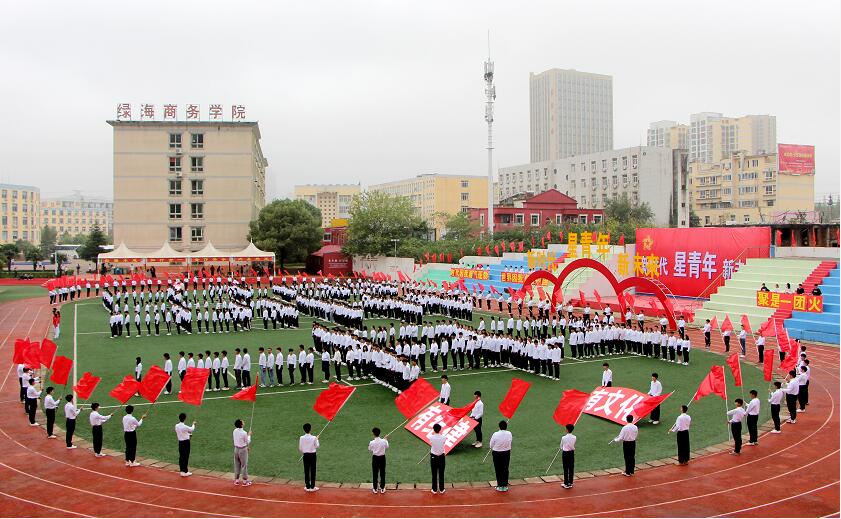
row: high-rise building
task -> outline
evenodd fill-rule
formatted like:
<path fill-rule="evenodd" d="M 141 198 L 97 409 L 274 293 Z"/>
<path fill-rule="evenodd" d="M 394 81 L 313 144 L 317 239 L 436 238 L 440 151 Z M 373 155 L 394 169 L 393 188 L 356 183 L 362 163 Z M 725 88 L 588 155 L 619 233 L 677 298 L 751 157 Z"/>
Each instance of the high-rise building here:
<path fill-rule="evenodd" d="M 327 228 L 333 225 L 333 219 L 346 219 L 350 217 L 350 210 L 352 201 L 360 192 L 360 186 L 356 184 L 344 184 L 318 185 L 308 184 L 306 185 L 295 185 L 294 190 L 294 198 L 306 201 L 320 210 L 322 218 L 322 228 Z"/>
<path fill-rule="evenodd" d="M 814 175 L 794 175 L 778 172 L 777 153 L 754 155 L 736 151 L 728 158 L 712 163 L 693 162 L 689 165 L 690 203 L 702 226 L 732 224 L 736 225 L 774 222 L 777 214 L 801 212 L 809 213 L 814 211 Z"/>
<path fill-rule="evenodd" d="M 44 226 L 49 226 L 55 229 L 59 235 L 65 233 L 74 234 L 89 234 L 96 224 L 106 235 L 113 230 L 113 201 L 101 198 L 87 197 L 77 193 L 67 197 L 43 199 L 41 206 L 42 221 Z"/>
<path fill-rule="evenodd" d="M 40 244 L 40 231 L 41 227 L 40 208 L 40 189 L 34 186 L 7 184 L 0 184 L 0 243 L 13 243 L 19 240 L 28 241 L 36 245 Z"/>
<path fill-rule="evenodd" d="M 433 174 L 422 174 L 412 178 L 370 186 L 369 191 L 380 191 L 391 195 L 409 198 L 412 202 L 417 214 L 426 220 L 433 232 L 432 239 L 437 239 L 443 236 L 446 223 L 435 217 L 441 214 L 455 214 L 460 211 L 466 211 L 470 208 L 487 208 L 488 198 L 488 178 L 483 176 Z"/>
<path fill-rule="evenodd" d="M 675 121 L 664 120 L 651 123 L 647 132 L 647 145 L 654 147 L 665 147 L 675 149 L 688 149 L 688 139 L 689 125 L 680 124 Z"/>
<path fill-rule="evenodd" d="M 581 155 L 613 149 L 613 115 L 612 76 L 561 69 L 551 69 L 544 72 L 530 75 L 530 149 L 531 163 L 559 159 L 574 155 Z"/>
<path fill-rule="evenodd" d="M 771 115 L 748 115 L 741 117 L 724 117 L 721 113 L 709 112 L 703 112 L 690 115 L 689 146 L 690 160 L 708 163 L 713 163 L 728 158 L 732 153 L 741 151 L 753 155 L 772 153 L 776 150 L 776 117 Z"/>
<path fill-rule="evenodd" d="M 155 250 L 167 241 L 178 251 L 197 251 L 211 241 L 218 249 L 237 250 L 248 245 L 249 224 L 265 205 L 266 168 L 268 163 L 261 150 L 258 122 L 196 121 L 127 121 L 110 120 L 114 138 L 114 244 L 125 243 L 129 248 L 143 252 Z"/>
<path fill-rule="evenodd" d="M 520 193 L 539 193 L 553 188 L 576 200 L 581 209 L 603 209 L 608 202 L 624 195 L 633 203 L 647 203 L 654 214 L 655 226 L 688 227 L 689 214 L 687 194 L 687 151 L 662 147 L 635 147 L 583 155 L 556 160 L 499 168 L 497 200 L 502 200 Z"/>

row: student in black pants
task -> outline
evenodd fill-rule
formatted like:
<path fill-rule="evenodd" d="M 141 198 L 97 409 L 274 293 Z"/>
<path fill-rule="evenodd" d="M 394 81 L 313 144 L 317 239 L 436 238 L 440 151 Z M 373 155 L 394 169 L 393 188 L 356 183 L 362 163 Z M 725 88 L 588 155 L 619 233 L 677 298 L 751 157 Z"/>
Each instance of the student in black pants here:
<path fill-rule="evenodd" d="M 305 486 L 305 490 L 309 492 L 319 491 L 319 487 L 315 486 L 316 478 L 317 456 L 316 451 L 320 445 L 317 437 L 310 434 L 311 430 L 311 424 L 306 422 L 303 426 L 304 435 L 299 438 L 299 450 L 302 454 L 304 468 Z"/>
<path fill-rule="evenodd" d="M 186 413 L 179 413 L 179 423 L 175 425 L 175 430 L 178 441 L 180 476 L 187 477 L 193 474 L 188 469 L 188 464 L 191 447 L 190 440 L 191 436 L 195 430 L 196 421 L 193 421 L 192 426 L 187 426 L 185 422 L 187 417 Z"/>
<path fill-rule="evenodd" d="M 66 436 L 66 445 L 67 449 L 75 449 L 76 447 L 72 442 L 73 437 L 76 425 L 76 419 L 80 411 L 73 403 L 73 394 L 69 394 L 65 396 L 66 403 L 64 409 L 66 420 L 65 426 Z"/>
<path fill-rule="evenodd" d="M 103 424 L 110 419 L 112 415 L 103 415 L 98 412 L 99 404 L 95 402 L 91 404 L 91 412 L 89 416 L 89 420 L 92 427 L 92 436 L 94 452 L 96 457 L 103 457 L 106 455 L 101 453 L 103 438 Z"/>
<path fill-rule="evenodd" d="M 734 441 L 734 450 L 730 453 L 734 455 L 739 455 L 742 447 L 742 421 L 746 413 L 743 407 L 743 401 L 740 397 L 735 400 L 736 407 L 727 412 L 732 437 Z"/>
<path fill-rule="evenodd" d="M 53 433 L 57 408 L 60 402 L 54 398 L 52 394 L 55 389 L 51 386 L 46 389 L 46 395 L 44 401 L 44 409 L 46 417 L 46 429 L 47 437 L 51 439 L 56 437 Z"/>
<path fill-rule="evenodd" d="M 774 389 L 771 393 L 769 398 L 771 417 L 774 424 L 774 429 L 770 432 L 778 435 L 781 431 L 781 424 L 780 413 L 782 400 L 784 399 L 785 394 L 782 389 L 782 385 L 780 381 L 774 381 Z"/>
<path fill-rule="evenodd" d="M 635 467 L 635 453 L 636 441 L 638 434 L 638 430 L 637 426 L 633 424 L 634 418 L 631 414 L 626 417 L 627 424 L 621 430 L 619 435 L 612 441 L 617 442 L 622 442 L 623 446 L 623 453 L 625 464 L 625 470 L 622 475 L 629 476 L 633 476 Z"/>
<path fill-rule="evenodd" d="M 688 409 L 688 405 L 681 405 L 681 413 L 676 419 L 676 421 L 668 433 L 675 432 L 677 437 L 678 464 L 683 465 L 688 464 L 690 457 L 690 449 L 689 430 L 691 423 L 691 418 L 687 413 Z"/>
<path fill-rule="evenodd" d="M 573 433 L 574 428 L 574 424 L 567 424 L 565 427 L 567 434 L 562 437 L 561 441 L 563 476 L 563 488 L 572 489 L 574 477 L 574 468 L 575 446 L 577 438 Z"/>
<path fill-rule="evenodd" d="M 368 449 L 372 454 L 372 493 L 385 493 L 385 480 L 386 458 L 385 453 L 389 446 L 388 440 L 380 437 L 381 430 L 375 426 L 372 430 L 373 438 L 369 443 Z"/>
<path fill-rule="evenodd" d="M 439 422 L 433 426 L 433 435 L 430 436 L 430 461 L 432 477 L 432 494 L 445 493 L 444 481 L 445 465 L 445 445 L 446 437 L 440 434 L 442 428 Z"/>
<path fill-rule="evenodd" d="M 501 420 L 498 425 L 499 430 L 492 435 L 489 446 L 492 452 L 496 481 L 496 491 L 507 492 L 509 484 L 509 474 L 510 458 L 512 442 L 512 434 L 507 429 L 507 421 Z"/>

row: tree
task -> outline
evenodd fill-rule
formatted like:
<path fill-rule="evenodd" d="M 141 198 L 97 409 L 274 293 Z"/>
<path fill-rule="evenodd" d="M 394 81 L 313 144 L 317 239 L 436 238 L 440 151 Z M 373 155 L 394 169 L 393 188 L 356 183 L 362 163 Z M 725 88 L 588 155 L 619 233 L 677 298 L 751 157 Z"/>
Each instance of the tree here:
<path fill-rule="evenodd" d="M 41 248 L 44 256 L 48 258 L 52 256 L 56 249 L 57 239 L 57 232 L 55 228 L 45 225 L 41 231 Z"/>
<path fill-rule="evenodd" d="M 5 260 L 7 265 L 7 270 L 11 272 L 12 266 L 12 261 L 16 258 L 20 251 L 17 245 L 12 243 L 0 245 L 0 253 Z"/>
<path fill-rule="evenodd" d="M 391 240 L 396 239 L 401 250 L 405 246 L 404 241 L 415 243 L 415 240 L 426 240 L 428 229 L 426 222 L 416 214 L 413 204 L 409 198 L 394 196 L 382 192 L 374 191 L 361 194 L 352 201 L 347 241 L 342 250 L 349 254 L 389 255 L 394 253 L 395 243 Z"/>
<path fill-rule="evenodd" d="M 689 226 L 690 227 L 701 227 L 701 222 L 700 218 L 694 210 L 694 208 L 690 207 Z"/>
<path fill-rule="evenodd" d="M 651 225 L 653 222 L 654 215 L 648 203 L 632 203 L 625 193 L 622 196 L 607 202 L 604 208 L 605 218 L 612 219 L 622 222 L 628 222 L 632 221 L 644 226 Z"/>
<path fill-rule="evenodd" d="M 478 224 L 470 218 L 466 212 L 461 211 L 451 215 L 445 213 L 440 215 L 444 223 L 445 230 L 444 239 L 450 241 L 460 240 L 472 238 L 477 235 L 479 228 Z"/>
<path fill-rule="evenodd" d="M 102 252 L 101 246 L 106 245 L 107 241 L 105 234 L 97 224 L 94 225 L 86 239 L 77 252 L 80 258 L 89 261 L 96 261 L 99 253 Z"/>
<path fill-rule="evenodd" d="M 302 262 L 313 252 L 320 248 L 322 244 L 323 234 L 321 228 L 321 211 L 303 200 L 282 199 L 273 201 L 261 210 L 257 219 L 250 222 L 250 230 L 249 237 L 259 248 L 275 252 L 282 270 L 286 261 L 295 262 Z"/>
<path fill-rule="evenodd" d="M 37 262 L 45 258 L 45 256 L 41 248 L 32 244 L 27 242 L 26 246 L 23 249 L 24 259 L 32 263 L 33 270 L 37 270 Z"/>

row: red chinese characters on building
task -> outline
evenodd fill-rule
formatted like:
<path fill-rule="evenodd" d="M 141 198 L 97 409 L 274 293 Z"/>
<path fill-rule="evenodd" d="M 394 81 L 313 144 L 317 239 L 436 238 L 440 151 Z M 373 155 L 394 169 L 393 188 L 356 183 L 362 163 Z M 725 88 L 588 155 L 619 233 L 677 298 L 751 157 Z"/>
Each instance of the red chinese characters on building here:
<path fill-rule="evenodd" d="M 200 117 L 200 106 L 196 104 L 188 104 L 186 111 L 186 120 L 198 120 Z"/>
<path fill-rule="evenodd" d="M 173 120 L 177 119 L 177 105 L 171 104 L 164 104 L 164 114 L 163 116 L 165 120 Z"/>
<path fill-rule="evenodd" d="M 132 109 L 130 103 L 122 103 L 117 105 L 117 120 L 130 120 L 132 117 Z"/>
<path fill-rule="evenodd" d="M 150 120 L 155 118 L 155 104 L 141 104 L 141 110 L 140 114 L 142 119 Z"/>
<path fill-rule="evenodd" d="M 245 120 L 245 105 L 231 105 L 231 120 Z"/>
<path fill-rule="evenodd" d="M 223 114 L 222 105 L 218 104 L 211 104 L 209 108 L 208 115 L 211 120 L 220 120 L 223 118 Z"/>

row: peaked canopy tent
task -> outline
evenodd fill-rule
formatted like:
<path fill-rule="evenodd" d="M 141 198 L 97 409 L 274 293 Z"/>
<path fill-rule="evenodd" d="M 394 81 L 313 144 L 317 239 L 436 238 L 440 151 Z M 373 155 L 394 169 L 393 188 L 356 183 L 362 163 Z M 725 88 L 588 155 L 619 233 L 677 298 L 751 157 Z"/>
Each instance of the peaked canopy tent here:
<path fill-rule="evenodd" d="M 97 261 L 98 266 L 104 262 L 115 264 L 130 264 L 132 265 L 145 264 L 146 254 L 131 250 L 124 243 L 120 243 L 115 249 L 109 252 L 98 254 Z"/>
<path fill-rule="evenodd" d="M 230 262 L 232 254 L 232 252 L 218 250 L 210 241 L 205 247 L 198 251 L 190 254 L 190 263 L 194 265 L 201 264 L 226 264 Z"/>
<path fill-rule="evenodd" d="M 146 263 L 149 264 L 157 263 L 174 264 L 188 264 L 192 253 L 179 252 L 173 249 L 169 243 L 170 242 L 165 242 L 160 249 L 146 254 Z"/>
<path fill-rule="evenodd" d="M 231 265 L 238 264 L 241 268 L 248 264 L 251 269 L 253 274 L 256 272 L 258 276 L 262 270 L 268 275 L 269 272 L 274 272 L 275 258 L 275 253 L 264 251 L 255 246 L 251 241 L 248 246 L 240 251 L 231 253 Z M 245 275 L 244 269 L 240 271 L 240 275 Z M 254 269 L 255 263 L 258 268 Z"/>
<path fill-rule="evenodd" d="M 169 242 L 165 242 L 157 251 L 142 253 L 130 250 L 123 242 L 111 252 L 100 253 L 97 260 L 98 266 L 105 262 L 112 264 L 129 265 L 133 268 L 156 267 L 163 267 L 163 271 L 192 266 L 214 265 L 219 266 L 227 264 L 230 270 L 232 264 L 237 263 L 240 267 L 246 264 L 265 263 L 265 269 L 273 268 L 275 255 L 274 253 L 261 250 L 252 243 L 240 251 L 220 251 L 210 242 L 202 249 L 196 252 L 180 252 L 172 248 Z"/>

